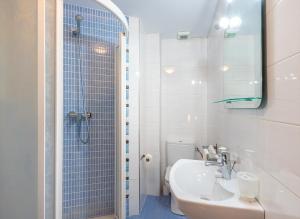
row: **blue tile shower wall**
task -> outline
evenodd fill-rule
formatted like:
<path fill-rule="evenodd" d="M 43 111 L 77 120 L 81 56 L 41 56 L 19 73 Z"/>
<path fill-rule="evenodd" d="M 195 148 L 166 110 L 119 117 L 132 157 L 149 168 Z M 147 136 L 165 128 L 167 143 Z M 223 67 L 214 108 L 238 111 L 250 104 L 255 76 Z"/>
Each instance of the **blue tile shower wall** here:
<path fill-rule="evenodd" d="M 119 33 L 124 31 L 121 23 L 108 11 L 104 9 L 97 10 L 83 7 L 71 4 L 64 4 L 64 119 L 64 149 L 63 156 L 64 160 L 63 165 L 63 219 L 84 219 L 113 214 L 115 202 L 115 152 L 116 148 L 115 137 L 115 49 L 119 42 Z M 68 111 L 82 112 L 82 89 L 80 88 L 79 57 L 81 57 L 81 67 L 84 91 L 85 91 L 87 112 L 92 112 L 92 118 L 90 121 L 90 140 L 88 144 L 81 143 L 78 136 L 78 126 L 75 121 L 68 118 Z M 72 32 L 76 27 L 75 16 L 78 14 L 83 15 L 83 20 L 81 26 L 81 33 L 79 39 L 72 36 Z M 83 122 L 82 136 L 87 137 L 87 127 Z"/>

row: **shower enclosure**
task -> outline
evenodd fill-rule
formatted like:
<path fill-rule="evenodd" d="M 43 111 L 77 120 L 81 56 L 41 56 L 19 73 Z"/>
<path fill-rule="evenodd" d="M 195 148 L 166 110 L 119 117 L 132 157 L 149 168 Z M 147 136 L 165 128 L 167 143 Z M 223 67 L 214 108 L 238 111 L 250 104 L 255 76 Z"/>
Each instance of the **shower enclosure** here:
<path fill-rule="evenodd" d="M 117 8 L 108 1 L 92 0 L 84 1 L 74 0 L 61 1 L 61 13 L 63 17 L 61 29 L 63 41 L 60 57 L 64 56 L 62 61 L 58 59 L 58 65 L 62 65 L 57 80 L 57 148 L 56 212 L 57 219 L 78 219 L 99 218 L 106 216 L 105 218 L 124 217 L 124 203 L 123 168 L 124 164 L 123 139 L 123 114 L 124 72 L 126 45 L 125 34 L 127 30 L 127 21 Z"/>

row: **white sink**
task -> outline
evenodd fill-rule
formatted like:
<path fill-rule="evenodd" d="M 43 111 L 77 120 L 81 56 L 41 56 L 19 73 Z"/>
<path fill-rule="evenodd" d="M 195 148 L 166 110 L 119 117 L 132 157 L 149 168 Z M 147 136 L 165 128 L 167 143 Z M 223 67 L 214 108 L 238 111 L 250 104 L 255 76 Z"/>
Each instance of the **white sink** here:
<path fill-rule="evenodd" d="M 213 166 L 206 167 L 204 161 L 194 160 L 178 160 L 173 166 L 170 173 L 170 183 L 172 194 L 183 213 L 190 219 L 259 219 L 264 219 L 264 211 L 258 202 L 249 202 L 240 200 L 237 180 L 233 176 L 233 180 L 228 180 L 216 178 L 217 167 Z"/>

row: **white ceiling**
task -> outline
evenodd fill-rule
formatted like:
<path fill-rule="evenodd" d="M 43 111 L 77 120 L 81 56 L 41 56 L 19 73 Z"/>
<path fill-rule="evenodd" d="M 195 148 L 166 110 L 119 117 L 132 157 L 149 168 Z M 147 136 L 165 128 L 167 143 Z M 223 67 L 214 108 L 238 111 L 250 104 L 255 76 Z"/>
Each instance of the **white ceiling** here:
<path fill-rule="evenodd" d="M 112 0 L 126 15 L 139 17 L 143 24 L 145 31 L 149 33 L 159 32 L 163 38 L 176 38 L 178 31 L 190 31 L 192 37 L 205 37 L 207 36 L 211 26 L 218 0 Z"/>

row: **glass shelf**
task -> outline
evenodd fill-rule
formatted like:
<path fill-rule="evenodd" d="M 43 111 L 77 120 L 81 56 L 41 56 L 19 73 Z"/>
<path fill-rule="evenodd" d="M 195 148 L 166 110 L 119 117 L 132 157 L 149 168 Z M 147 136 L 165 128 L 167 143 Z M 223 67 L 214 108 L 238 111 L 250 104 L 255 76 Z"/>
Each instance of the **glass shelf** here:
<path fill-rule="evenodd" d="M 238 102 L 252 102 L 262 100 L 262 98 L 260 97 L 244 97 L 240 98 L 230 98 L 217 101 L 213 102 L 214 103 L 229 103 L 227 104 Z"/>

